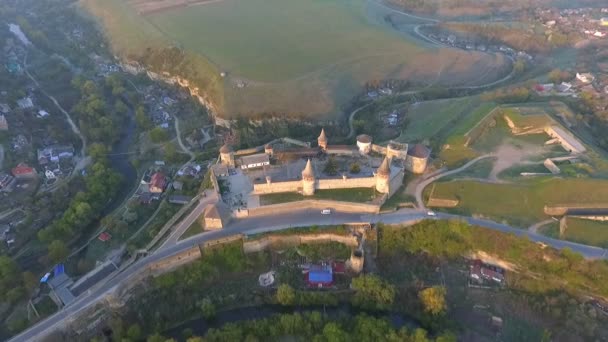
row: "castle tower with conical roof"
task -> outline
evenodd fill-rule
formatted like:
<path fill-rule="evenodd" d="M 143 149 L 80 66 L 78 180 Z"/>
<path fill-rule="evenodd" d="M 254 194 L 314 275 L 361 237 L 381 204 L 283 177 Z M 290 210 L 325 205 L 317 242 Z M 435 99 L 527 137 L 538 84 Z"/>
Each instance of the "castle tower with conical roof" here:
<path fill-rule="evenodd" d="M 327 148 L 327 145 L 328 143 L 326 135 L 324 130 L 322 127 L 322 130 L 317 140 L 319 148 L 321 148 L 324 152 Z"/>
<path fill-rule="evenodd" d="M 389 193 L 390 189 L 390 172 L 391 174 L 390 167 L 390 158 L 385 157 L 383 161 L 377 170 L 376 175 L 376 190 L 381 193 Z"/>
<path fill-rule="evenodd" d="M 316 180 L 313 167 L 310 159 L 308 159 L 306 166 L 302 172 L 302 192 L 304 196 L 310 196 L 314 195 L 315 191 L 315 186 Z"/>

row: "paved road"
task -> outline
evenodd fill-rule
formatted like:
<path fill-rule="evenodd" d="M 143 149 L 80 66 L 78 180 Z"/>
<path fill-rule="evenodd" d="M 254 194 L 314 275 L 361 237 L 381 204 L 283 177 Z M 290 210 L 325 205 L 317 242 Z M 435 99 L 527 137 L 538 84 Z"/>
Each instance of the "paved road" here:
<path fill-rule="evenodd" d="M 204 211 L 207 205 L 217 202 L 217 196 L 211 191 L 206 192 L 207 196 L 200 199 L 196 207 L 191 211 L 189 215 L 178 224 L 172 231 L 169 237 L 160 245 L 160 249 L 176 244 L 178 240 L 186 231 L 200 216 Z"/>
<path fill-rule="evenodd" d="M 82 295 L 72 304 L 11 339 L 10 341 L 35 341 L 56 329 L 61 328 L 64 323 L 75 317 L 79 312 L 100 302 L 107 295 L 113 292 L 117 286 L 145 269 L 148 264 L 156 262 L 209 240 L 230 236 L 236 234 L 250 234 L 302 226 L 317 225 L 340 224 L 354 222 L 383 222 L 389 224 L 409 224 L 427 218 L 426 212 L 421 210 L 405 209 L 393 213 L 377 215 L 364 215 L 349 213 L 335 212 L 330 215 L 321 215 L 318 210 L 307 209 L 265 216 L 258 216 L 240 220 L 223 230 L 202 233 L 173 244 L 167 244 L 160 248 L 152 254 L 138 261 L 105 283 Z M 607 259 L 607 251 L 603 249 L 550 238 L 524 230 L 491 221 L 439 213 L 433 219 L 461 219 L 473 224 L 503 232 L 527 237 L 534 241 L 558 248 L 568 247 L 590 259 Z M 180 229 L 187 225 L 183 224 Z"/>

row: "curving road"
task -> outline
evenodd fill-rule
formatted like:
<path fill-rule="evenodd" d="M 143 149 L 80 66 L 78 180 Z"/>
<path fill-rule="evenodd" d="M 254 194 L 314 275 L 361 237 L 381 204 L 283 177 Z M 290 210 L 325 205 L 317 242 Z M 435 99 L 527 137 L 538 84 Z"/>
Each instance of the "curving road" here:
<path fill-rule="evenodd" d="M 415 196 L 418 209 L 426 209 L 424 203 L 422 196 L 424 190 L 427 186 L 436 181 L 442 178 L 461 172 L 465 170 L 479 161 L 485 159 L 490 158 L 494 158 L 497 156 L 494 154 L 487 154 L 478 157 L 468 162 L 459 168 L 447 171 L 428 178 L 419 183 L 416 187 L 415 192 Z"/>
<path fill-rule="evenodd" d="M 321 215 L 318 210 L 308 209 L 247 218 L 239 220 L 224 230 L 205 232 L 169 245 L 164 245 L 152 254 L 136 262 L 114 277 L 107 279 L 96 287 L 83 294 L 72 304 L 11 339 L 10 341 L 34 341 L 39 340 L 55 330 L 63 328 L 66 323 L 76 318 L 84 310 L 101 302 L 116 289 L 118 285 L 134 277 L 146 269 L 147 265 L 174 255 L 210 240 L 240 234 L 253 234 L 262 232 L 314 225 L 332 225 L 359 222 L 365 222 L 395 224 L 411 224 L 423 219 L 462 220 L 472 224 L 507 233 L 528 237 L 530 240 L 560 249 L 568 247 L 590 259 L 607 259 L 608 251 L 604 249 L 550 238 L 522 229 L 498 223 L 493 221 L 440 213 L 433 217 L 427 216 L 425 211 L 421 210 L 405 209 L 388 214 L 372 215 L 364 215 L 353 213 L 336 212 L 331 215 Z"/>

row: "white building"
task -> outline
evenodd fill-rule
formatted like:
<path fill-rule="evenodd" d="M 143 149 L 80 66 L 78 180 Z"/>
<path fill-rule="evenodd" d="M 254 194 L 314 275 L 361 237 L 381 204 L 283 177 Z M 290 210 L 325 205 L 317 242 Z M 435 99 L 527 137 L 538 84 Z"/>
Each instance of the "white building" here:
<path fill-rule="evenodd" d="M 582 153 L 586 151 L 586 149 L 582 143 L 571 134 L 560 127 L 556 126 L 549 126 L 544 129 L 546 134 L 553 138 L 558 140 L 564 149 L 572 153 Z"/>
<path fill-rule="evenodd" d="M 583 83 L 590 83 L 594 81 L 595 77 L 590 73 L 577 73 L 576 76 L 577 79 Z"/>
<path fill-rule="evenodd" d="M 257 154 L 246 156 L 240 158 L 240 163 L 241 169 L 249 169 L 266 166 L 266 165 L 270 165 L 270 162 L 268 154 L 264 153 L 259 153 L 261 154 Z"/>
<path fill-rule="evenodd" d="M 372 139 L 369 135 L 363 134 L 362 134 L 356 137 L 357 142 L 356 143 L 360 153 L 363 154 L 369 154 L 371 150 Z"/>

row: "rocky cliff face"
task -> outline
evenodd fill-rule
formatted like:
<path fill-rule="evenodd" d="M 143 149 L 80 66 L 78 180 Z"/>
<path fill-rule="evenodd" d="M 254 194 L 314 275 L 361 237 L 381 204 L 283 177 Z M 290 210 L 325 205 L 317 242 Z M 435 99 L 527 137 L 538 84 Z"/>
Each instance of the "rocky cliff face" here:
<path fill-rule="evenodd" d="M 199 87 L 194 86 L 191 81 L 180 76 L 172 75 L 167 72 L 158 73 L 153 71 L 148 70 L 143 66 L 136 62 L 124 62 L 120 65 L 124 70 L 134 75 L 142 73 L 146 73 L 151 79 L 165 82 L 174 85 L 176 84 L 189 90 L 190 95 L 196 98 L 200 104 L 208 109 L 210 115 L 214 116 L 218 111 L 216 107 L 206 95 L 200 91 Z"/>

